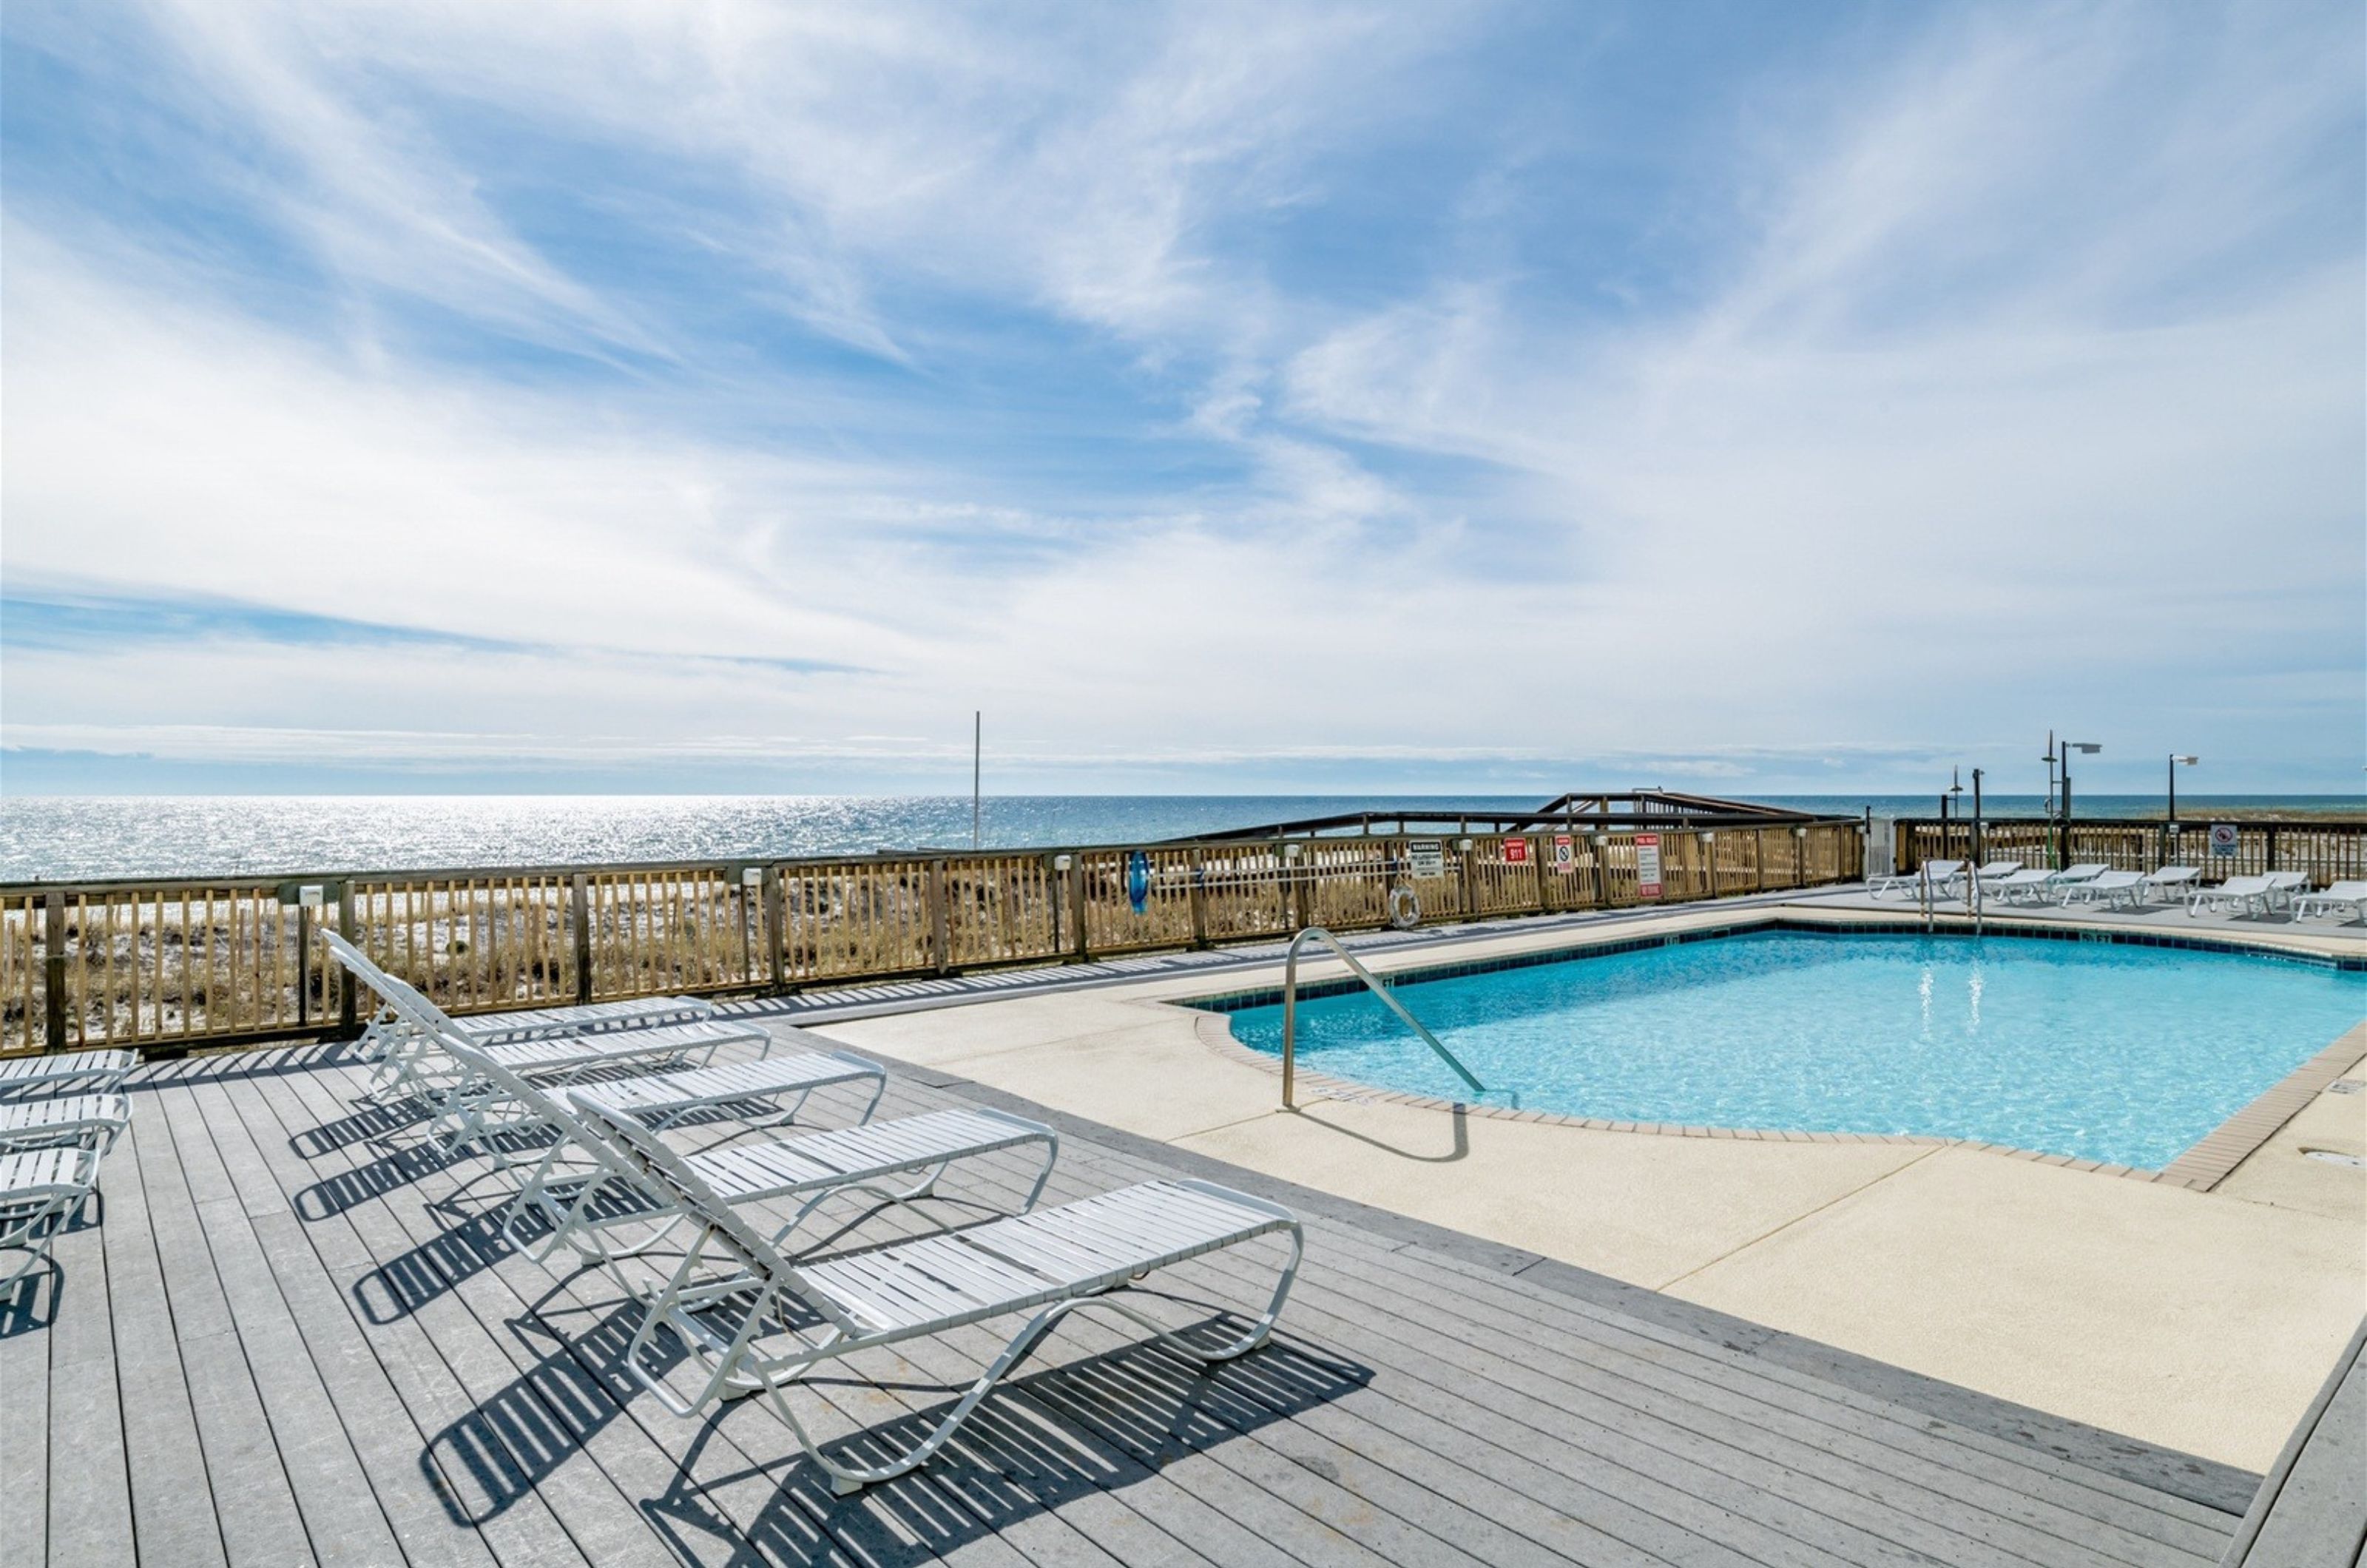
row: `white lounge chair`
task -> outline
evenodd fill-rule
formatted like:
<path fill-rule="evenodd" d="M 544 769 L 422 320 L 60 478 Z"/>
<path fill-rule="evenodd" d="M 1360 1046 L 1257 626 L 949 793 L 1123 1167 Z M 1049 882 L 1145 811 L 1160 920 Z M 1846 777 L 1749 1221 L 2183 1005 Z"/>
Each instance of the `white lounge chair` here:
<path fill-rule="evenodd" d="M 2271 910 L 2289 905 L 2310 891 L 2308 874 L 2293 871 L 2272 871 L 2263 874 L 2269 886 L 2266 899 L 2266 908 Z"/>
<path fill-rule="evenodd" d="M 1988 861 L 1972 874 L 1985 889 L 2024 869 L 2022 862 L 2012 857 L 2000 857 Z"/>
<path fill-rule="evenodd" d="M 714 1004 L 702 998 L 674 996 L 526 1010 L 467 1018 L 445 1017 L 452 1033 L 475 1044 L 496 1044 L 533 1039 L 572 1037 L 611 1029 L 636 1028 L 705 1021 L 715 1016 Z M 386 1002 L 393 985 L 405 985 L 337 932 L 323 931 L 321 934 L 331 953 L 348 973 Z M 357 1044 L 367 1058 L 378 1059 L 417 1028 L 391 1004 L 382 1006 L 367 1025 Z"/>
<path fill-rule="evenodd" d="M 2070 888 L 2103 874 L 2110 867 L 2103 863 L 2081 863 L 2058 870 L 2038 868 L 2018 871 L 1999 880 L 1988 892 L 2003 904 L 2024 903 L 2038 904 L 2049 901 L 2062 901 Z"/>
<path fill-rule="evenodd" d="M 62 1146 L 0 1154 L 0 1252 L 19 1251 L 26 1256 L 0 1284 L 0 1302 L 13 1302 L 23 1281 L 47 1258 L 53 1234 L 77 1212 L 95 1189 L 100 1160 L 98 1153 L 91 1148 Z"/>
<path fill-rule="evenodd" d="M 837 1192 L 860 1189 L 897 1202 L 924 1198 L 952 1162 L 1040 1140 L 1047 1147 L 1045 1165 L 1024 1207 L 1032 1207 L 1057 1156 L 1057 1137 L 1048 1127 L 998 1111 L 937 1113 L 874 1125 L 868 1122 L 886 1077 L 878 1065 L 847 1052 L 794 1056 L 642 1079 L 604 1080 L 599 1089 L 610 1108 L 652 1127 L 689 1111 L 801 1090 L 868 1079 L 876 1085 L 855 1128 L 712 1149 L 688 1157 L 732 1203 L 802 1196 L 806 1203 L 772 1237 L 776 1246 L 823 1201 Z M 563 1242 L 593 1262 L 609 1263 L 639 1253 L 669 1233 L 683 1216 L 679 1205 L 649 1183 L 576 1109 L 565 1091 L 548 1091 L 518 1077 L 475 1046 L 447 1043 L 475 1080 L 515 1110 L 501 1125 L 550 1132 L 553 1142 L 524 1178 L 503 1224 L 506 1239 L 538 1261 Z M 459 1115 L 451 1148 L 481 1139 L 501 1168 L 515 1165 L 481 1121 Z M 657 1233 L 626 1247 L 611 1247 L 605 1232 L 622 1224 L 655 1223 Z M 520 1233 L 520 1223 L 535 1214 L 549 1224 L 549 1235 L 536 1242 Z M 923 1180 L 900 1192 L 879 1185 L 888 1176 L 923 1171 Z"/>
<path fill-rule="evenodd" d="M 909 1203 L 929 1196 L 953 1163 L 1032 1144 L 1043 1145 L 1043 1164 L 1017 1212 L 1033 1209 L 1058 1158 L 1058 1136 L 1049 1126 L 988 1108 L 956 1108 L 844 1129 L 718 1145 L 680 1157 L 724 1202 L 736 1206 L 790 1200 L 799 1206 L 769 1234 L 770 1244 L 778 1248 L 816 1209 L 832 1196 L 864 1191 L 889 1202 Z M 606 1130 L 606 1124 L 574 1103 L 574 1094 L 544 1097 L 532 1089 L 562 1135 L 523 1182 L 503 1225 L 505 1237 L 538 1261 L 563 1243 L 592 1261 L 608 1264 L 645 1252 L 692 1216 L 670 1189 L 651 1180 Z M 606 1233 L 623 1224 L 654 1226 L 651 1234 L 625 1247 L 612 1246 Z M 550 1229 L 538 1243 L 520 1234 L 520 1222 L 538 1215 Z M 917 1174 L 920 1179 L 900 1190 L 885 1185 L 888 1179 Z M 604 1105 L 615 1115 L 631 1115 L 604 1095 Z M 573 1168 L 561 1163 L 571 1152 L 577 1157 Z"/>
<path fill-rule="evenodd" d="M 1248 1352 L 1266 1340 L 1287 1298 L 1304 1247 L 1297 1219 L 1284 1207 L 1202 1180 L 1155 1180 L 1053 1208 L 809 1264 L 792 1264 L 656 1134 L 584 1089 L 573 1101 L 651 1181 L 667 1188 L 701 1230 L 646 1313 L 626 1351 L 626 1367 L 669 1411 L 691 1418 L 719 1398 L 764 1393 L 841 1495 L 912 1470 L 935 1454 L 1001 1379 L 1070 1311 L 1101 1308 L 1127 1317 L 1191 1359 L 1213 1363 Z M 866 1350 L 1023 1314 L 1025 1321 L 928 1436 L 895 1461 L 863 1468 L 824 1456 L 787 1397 L 788 1386 L 819 1366 Z M 1289 1253 L 1271 1299 L 1245 1333 L 1224 1346 L 1206 1349 L 1132 1306 L 1125 1289 L 1155 1270 L 1270 1235 L 1286 1235 Z M 649 1354 L 662 1328 L 679 1339 L 702 1382 L 688 1398 L 674 1390 Z M 701 1277 L 710 1255 L 732 1271 L 720 1280 Z"/>
<path fill-rule="evenodd" d="M 2198 886 L 2190 898 L 2188 911 L 2190 917 L 2199 916 L 2205 908 L 2219 909 L 2233 908 L 2247 915 L 2256 908 L 2266 913 L 2271 885 L 2266 875 L 2242 875 L 2229 878 L 2220 884 Z"/>
<path fill-rule="evenodd" d="M 2147 874 L 2145 879 L 2147 897 L 2175 901 L 2190 893 L 2199 883 L 2201 873 L 2199 868 L 2187 865 L 2165 865 Z"/>
<path fill-rule="evenodd" d="M 770 1052 L 773 1037 L 762 1028 L 708 1021 L 627 1029 L 606 1028 L 572 1035 L 544 1036 L 481 1046 L 522 1077 L 562 1084 L 596 1069 L 664 1063 L 708 1062 L 724 1045 L 754 1044 L 761 1055 Z M 415 1093 L 434 1104 L 453 1089 L 459 1073 L 441 1042 L 468 1037 L 459 1023 L 407 982 L 379 970 L 335 932 L 323 932 L 323 940 L 346 968 L 379 995 L 404 1029 L 388 1034 L 373 1081 L 374 1090 Z"/>
<path fill-rule="evenodd" d="M 2346 920 L 2367 919 L 2367 880 L 2344 880 L 2336 882 L 2323 891 L 2301 895 L 2293 900 L 2293 914 L 2296 920 L 2315 915 L 2341 915 Z"/>
<path fill-rule="evenodd" d="M 2067 908 L 2075 903 L 2104 905 L 2108 908 L 2125 905 L 2133 908 L 2141 901 L 2146 883 L 2145 875 L 2132 871 L 2109 870 L 2090 878 L 2070 884 L 2062 891 L 2062 902 Z"/>
<path fill-rule="evenodd" d="M 319 933 L 331 954 L 356 982 L 377 995 L 381 1003 L 357 1044 L 367 1060 L 382 1060 L 422 1032 L 416 1016 L 423 1006 L 440 1021 L 443 1032 L 482 1046 L 538 1039 L 576 1038 L 612 1030 L 645 1028 L 708 1021 L 716 1015 L 713 1003 L 698 998 L 674 996 L 525 1010 L 464 1018 L 447 1014 L 413 985 L 385 969 L 336 931 Z M 396 1005 L 399 1000 L 413 1000 L 419 1005 L 406 1009 Z"/>
<path fill-rule="evenodd" d="M 764 1116 L 736 1118 L 751 1127 L 792 1122 L 817 1089 L 868 1082 L 872 1091 L 855 1121 L 867 1122 L 884 1091 L 887 1075 L 879 1065 L 818 1036 L 790 1028 L 787 1032 L 818 1048 L 794 1055 L 601 1080 L 608 1098 L 658 1127 L 700 1111 L 763 1104 L 772 1107 Z M 516 1046 L 477 1047 L 447 1040 L 440 1044 L 462 1075 L 438 1093 L 429 1132 L 444 1138 L 447 1156 L 479 1142 L 503 1167 L 512 1163 L 495 1134 L 574 1130 L 572 1118 L 553 1113 L 564 1084 L 540 1084 L 511 1065 Z M 778 1102 L 794 1095 L 786 1110 Z"/>
<path fill-rule="evenodd" d="M 78 1091 L 114 1092 L 138 1064 L 135 1053 L 125 1049 L 102 1049 L 20 1056 L 0 1062 L 0 1100 Z"/>
<path fill-rule="evenodd" d="M 58 1145 L 85 1146 L 102 1155 L 110 1150 L 130 1119 L 130 1100 L 119 1092 L 0 1101 L 0 1153 Z"/>
<path fill-rule="evenodd" d="M 1920 896 L 1920 891 L 1928 879 L 1936 893 L 1942 885 L 1963 873 L 1965 863 L 1958 860 L 1935 860 L 1922 863 L 1915 872 L 1873 878 L 1869 883 L 1867 892 L 1870 898 L 1879 898 L 1890 891 L 1903 891 L 1912 896 Z"/>

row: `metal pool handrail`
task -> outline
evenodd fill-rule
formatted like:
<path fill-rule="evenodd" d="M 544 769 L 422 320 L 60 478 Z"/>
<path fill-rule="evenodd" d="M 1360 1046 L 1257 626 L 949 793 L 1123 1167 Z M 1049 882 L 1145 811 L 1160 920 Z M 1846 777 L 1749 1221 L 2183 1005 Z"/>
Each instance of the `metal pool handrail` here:
<path fill-rule="evenodd" d="M 1295 1020 L 1297 964 L 1302 945 L 1310 938 L 1319 938 L 1392 1011 L 1470 1087 L 1474 1094 L 1486 1092 L 1483 1084 L 1416 1019 L 1373 974 L 1353 956 L 1331 931 L 1319 926 L 1309 926 L 1297 932 L 1290 942 L 1285 959 L 1282 1054 L 1283 1103 L 1286 1110 L 1295 1107 Z"/>

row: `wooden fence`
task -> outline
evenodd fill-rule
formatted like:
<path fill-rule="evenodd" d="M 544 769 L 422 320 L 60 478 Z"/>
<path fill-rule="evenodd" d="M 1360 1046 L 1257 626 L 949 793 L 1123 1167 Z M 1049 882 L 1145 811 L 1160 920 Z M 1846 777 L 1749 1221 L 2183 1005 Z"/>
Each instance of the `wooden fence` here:
<path fill-rule="evenodd" d="M 1658 831 L 1662 888 L 1650 901 L 1639 892 L 1637 833 L 1537 832 L 1430 838 L 1364 836 L 741 863 L 347 874 L 296 878 L 0 886 L 0 1052 L 123 1045 L 165 1051 L 350 1032 L 368 999 L 355 997 L 313 932 L 333 928 L 454 1014 L 651 995 L 746 993 L 1276 938 L 1312 923 L 1349 931 L 1389 924 L 1399 888 L 1412 891 L 1421 923 L 1677 901 L 1855 880 L 1863 870 L 1860 823 Z"/>
<path fill-rule="evenodd" d="M 2367 820 L 2297 818 L 2235 821 L 2233 852 L 2214 853 L 2212 823 L 2180 818 L 2174 835 L 2167 819 L 2112 819 L 2063 824 L 2041 818 L 1992 819 L 1984 822 L 1977 852 L 1968 821 L 1902 818 L 1894 824 L 1896 868 L 1904 875 L 1928 859 L 2013 858 L 2034 869 L 2100 861 L 2116 869 L 2149 872 L 2168 863 L 2200 867 L 2205 882 L 2275 871 L 2302 871 L 2320 888 L 2335 881 L 2367 879 Z"/>

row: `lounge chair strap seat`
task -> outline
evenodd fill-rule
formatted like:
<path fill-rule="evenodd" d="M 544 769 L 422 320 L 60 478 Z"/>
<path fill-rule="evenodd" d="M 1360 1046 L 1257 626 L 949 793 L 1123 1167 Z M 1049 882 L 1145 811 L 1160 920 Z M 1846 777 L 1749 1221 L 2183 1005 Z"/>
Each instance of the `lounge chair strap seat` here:
<path fill-rule="evenodd" d="M 674 996 L 528 1010 L 453 1021 L 457 1032 L 470 1043 L 484 1045 L 509 1043 L 524 1040 L 697 1021 L 714 1017 L 714 1005 L 701 998 Z"/>
<path fill-rule="evenodd" d="M 761 1028 L 704 1021 L 560 1038 L 526 1040 L 488 1047 L 485 1055 L 516 1072 L 540 1072 L 595 1062 L 653 1056 L 673 1056 L 739 1043 L 764 1043 L 770 1039 Z"/>
<path fill-rule="evenodd" d="M 944 1328 L 1071 1297 L 1096 1287 L 1119 1283 L 1137 1274 L 1285 1228 L 1291 1223 L 1270 1209 L 1251 1206 L 1210 1190 L 1172 1181 L 1154 1181 L 966 1230 L 799 1269 L 802 1279 L 850 1318 L 880 1332 Z"/>
<path fill-rule="evenodd" d="M 36 1089 L 55 1089 L 67 1084 L 88 1083 L 105 1090 L 113 1090 L 131 1071 L 138 1061 L 133 1052 L 123 1049 L 103 1049 L 24 1056 L 0 1062 L 0 1096 L 12 1096 Z"/>
<path fill-rule="evenodd" d="M 51 1137 L 71 1137 L 98 1129 L 114 1134 L 130 1121 L 130 1100 L 119 1092 L 0 1101 L 0 1147 Z"/>
<path fill-rule="evenodd" d="M 717 1065 L 602 1084 L 599 1093 L 607 1103 L 640 1115 L 777 1094 L 885 1076 L 877 1064 L 850 1053 L 802 1053 L 793 1055 Z"/>
<path fill-rule="evenodd" d="M 685 1156 L 686 1161 L 721 1198 L 736 1202 L 794 1193 L 817 1185 L 840 1185 L 912 1169 L 939 1161 L 980 1155 L 1047 1137 L 1042 1125 L 980 1111 L 956 1109 L 756 1145 L 732 1145 Z"/>
<path fill-rule="evenodd" d="M 90 1151 L 66 1146 L 0 1154 L 0 1202 L 12 1207 L 87 1189 L 96 1174 L 97 1156 Z"/>

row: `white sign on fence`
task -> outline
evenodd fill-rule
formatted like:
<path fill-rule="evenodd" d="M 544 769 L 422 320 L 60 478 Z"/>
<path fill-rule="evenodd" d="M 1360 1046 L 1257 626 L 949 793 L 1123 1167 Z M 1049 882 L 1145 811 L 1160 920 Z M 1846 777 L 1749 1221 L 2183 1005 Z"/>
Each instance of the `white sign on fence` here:
<path fill-rule="evenodd" d="M 2239 837 L 2237 825 L 2233 823 L 2214 823 L 2209 829 L 2209 853 L 2215 857 L 2232 857 L 2237 855 Z"/>
<path fill-rule="evenodd" d="M 1662 895 L 1662 876 L 1659 837 L 1656 834 L 1638 834 L 1636 839 L 1637 889 L 1640 897 L 1656 898 Z"/>
<path fill-rule="evenodd" d="M 1414 840 L 1408 843 L 1406 852 L 1409 874 L 1416 878 L 1433 878 L 1445 875 L 1442 843 L 1436 840 Z"/>

